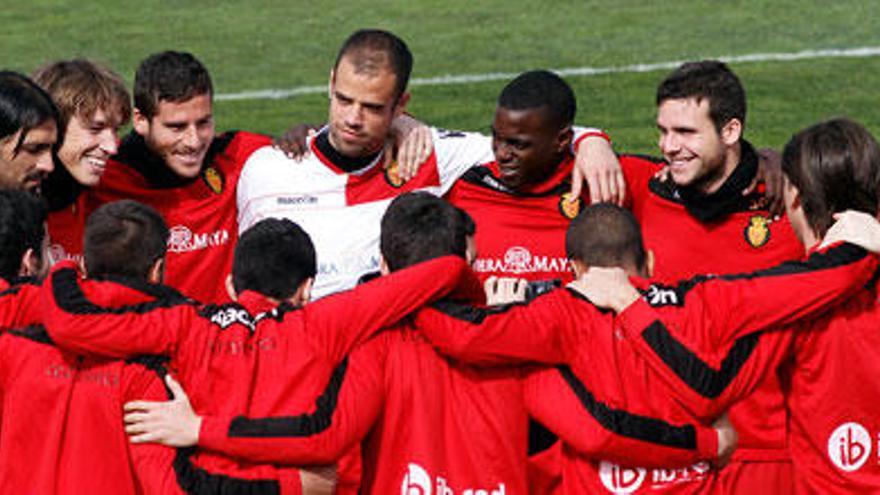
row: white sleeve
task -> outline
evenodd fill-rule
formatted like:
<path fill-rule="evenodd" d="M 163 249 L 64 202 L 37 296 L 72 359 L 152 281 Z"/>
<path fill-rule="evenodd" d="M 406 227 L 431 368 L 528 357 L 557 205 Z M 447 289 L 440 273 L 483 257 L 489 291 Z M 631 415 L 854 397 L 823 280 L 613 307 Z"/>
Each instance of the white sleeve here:
<path fill-rule="evenodd" d="M 236 191 L 237 218 L 239 235 L 263 217 L 259 210 L 259 199 L 267 194 L 266 188 L 272 181 L 277 179 L 278 171 L 289 167 L 284 161 L 292 161 L 279 150 L 271 146 L 266 146 L 255 151 L 245 162 L 238 180 Z"/>
<path fill-rule="evenodd" d="M 490 162 L 494 160 L 490 137 L 478 133 L 457 131 L 449 131 L 435 128 L 431 128 L 440 182 L 440 196 L 446 194 L 455 182 L 459 178 L 472 167 Z"/>

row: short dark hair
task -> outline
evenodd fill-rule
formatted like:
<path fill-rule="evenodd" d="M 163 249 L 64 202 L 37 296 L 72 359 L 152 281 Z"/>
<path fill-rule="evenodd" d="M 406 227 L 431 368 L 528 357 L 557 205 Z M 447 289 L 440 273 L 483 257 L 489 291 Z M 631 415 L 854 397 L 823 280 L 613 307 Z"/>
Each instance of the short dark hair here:
<path fill-rule="evenodd" d="M 709 109 L 709 115 L 717 131 L 721 130 L 730 120 L 736 118 L 745 126 L 745 122 L 747 109 L 745 91 L 738 77 L 722 62 L 715 60 L 705 60 L 701 61 L 684 63 L 667 76 L 658 86 L 656 100 L 657 106 L 669 99 L 684 99 L 695 98 L 698 103 L 704 99 L 708 99 Z"/>
<path fill-rule="evenodd" d="M 505 109 L 518 110 L 544 109 L 554 125 L 561 129 L 573 124 L 577 107 L 575 95 L 569 84 L 555 73 L 544 70 L 537 70 L 522 73 L 505 86 L 498 98 L 498 106 Z"/>
<path fill-rule="evenodd" d="M 84 235 L 84 263 L 89 277 L 123 276 L 146 281 L 155 262 L 165 257 L 169 232 L 165 222 L 158 212 L 151 207 L 133 200 L 121 200 L 103 205 L 93 212 L 87 220 Z"/>
<path fill-rule="evenodd" d="M 309 235 L 297 224 L 287 219 L 266 218 L 258 222 L 242 233 L 235 248 L 232 271 L 233 285 L 238 294 L 248 289 L 279 300 L 287 299 L 295 294 L 299 286 L 307 279 L 315 277 L 317 272 L 315 248 Z"/>
<path fill-rule="evenodd" d="M 599 203 L 587 207 L 571 222 L 567 230 L 565 242 L 567 257 L 572 260 L 579 261 L 588 266 L 607 267 L 618 267 L 626 269 L 641 270 L 645 267 L 646 255 L 640 225 L 632 214 L 628 210 L 609 203 Z"/>
<path fill-rule="evenodd" d="M 37 127 L 50 120 L 55 121 L 58 137 L 56 144 L 61 142 L 64 128 L 61 124 L 58 110 L 47 93 L 27 77 L 19 73 L 11 71 L 0 71 L 0 140 L 12 136 L 20 130 L 22 131 L 14 148 L 15 155 L 19 152 L 21 146 L 31 129 Z"/>
<path fill-rule="evenodd" d="M 797 133 L 785 146 L 782 158 L 782 169 L 787 178 L 798 190 L 808 224 L 819 236 L 823 236 L 833 221 L 832 214 L 850 209 L 876 215 L 880 206 L 880 147 L 875 139 L 863 125 L 846 118 L 837 118 L 816 124 Z"/>
<path fill-rule="evenodd" d="M 127 123 L 131 114 L 131 100 L 123 80 L 119 75 L 102 65 L 87 59 L 71 59 L 52 62 L 38 69 L 33 76 L 34 81 L 50 95 L 59 112 L 62 128 L 66 127 L 72 117 L 76 115 L 89 118 L 98 110 L 104 110 L 107 114 L 107 118 L 114 119 L 121 125 Z"/>
<path fill-rule="evenodd" d="M 467 247 L 467 237 L 474 234 L 475 224 L 467 213 L 442 199 L 425 192 L 414 192 L 401 195 L 394 199 L 389 206 L 381 221 L 380 250 L 390 270 L 395 271 L 427 260 L 446 255 L 455 255 L 465 258 Z"/>
<path fill-rule="evenodd" d="M 374 29 L 361 29 L 350 35 L 344 42 L 337 55 L 334 65 L 334 70 L 338 68 L 340 61 L 345 57 L 349 57 L 354 66 L 356 72 L 372 74 L 388 66 L 395 76 L 395 100 L 399 99 L 406 90 L 413 66 L 413 57 L 408 47 L 404 41 L 392 33 L 384 30 Z"/>
<path fill-rule="evenodd" d="M 42 245 L 45 235 L 45 224 L 47 216 L 47 207 L 42 199 L 29 192 L 17 190 L 0 190 L 0 277 L 7 281 L 12 281 L 18 276 L 22 259 L 26 251 L 30 249 L 42 260 Z"/>
<path fill-rule="evenodd" d="M 157 112 L 160 102 L 164 101 L 175 102 L 184 102 L 194 97 L 206 94 L 212 97 L 213 89 L 211 78 L 206 68 L 189 52 L 165 51 L 150 56 L 141 63 L 136 72 L 134 83 L 134 105 L 146 118 L 152 118 Z"/>

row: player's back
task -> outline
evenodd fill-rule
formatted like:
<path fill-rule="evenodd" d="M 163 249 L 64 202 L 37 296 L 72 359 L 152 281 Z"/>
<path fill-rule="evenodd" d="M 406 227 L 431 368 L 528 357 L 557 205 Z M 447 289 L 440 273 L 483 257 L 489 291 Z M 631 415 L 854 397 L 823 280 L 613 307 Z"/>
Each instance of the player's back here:
<path fill-rule="evenodd" d="M 385 332 L 366 345 L 382 348 L 384 355 L 384 408 L 377 423 L 364 443 L 364 492 L 380 494 L 415 490 L 420 493 L 478 493 L 497 494 L 526 493 L 525 474 L 526 452 L 526 413 L 523 405 L 521 370 L 514 368 L 480 368 L 468 366 L 443 357 L 413 328 L 406 328 L 399 332 Z"/>
<path fill-rule="evenodd" d="M 877 330 L 880 317 L 877 288 L 866 289 L 817 320 L 795 328 L 796 333 L 792 361 L 783 371 L 783 379 L 787 381 L 787 402 L 791 417 L 790 442 L 795 469 L 796 493 L 880 493 L 880 466 L 876 461 L 880 435 L 880 382 L 877 378 L 880 335 Z"/>

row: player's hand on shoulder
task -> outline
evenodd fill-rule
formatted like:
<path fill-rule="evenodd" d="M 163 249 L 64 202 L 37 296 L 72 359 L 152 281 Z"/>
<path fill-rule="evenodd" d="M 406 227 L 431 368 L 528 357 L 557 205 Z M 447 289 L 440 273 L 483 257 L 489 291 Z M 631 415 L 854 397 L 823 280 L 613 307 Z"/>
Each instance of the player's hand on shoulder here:
<path fill-rule="evenodd" d="M 273 139 L 273 146 L 279 149 L 289 158 L 296 160 L 300 160 L 309 154 L 309 149 L 306 140 L 321 127 L 308 124 L 299 124 L 290 128 L 282 135 Z"/>
<path fill-rule="evenodd" d="M 337 477 L 335 465 L 326 466 L 312 467 L 300 469 L 301 486 L 303 495 L 332 495 L 335 493 Z"/>
<path fill-rule="evenodd" d="M 529 283 L 524 279 L 520 278 L 490 276 L 484 283 L 484 288 L 486 295 L 487 305 L 492 306 L 524 302 L 526 299 L 526 291 Z"/>
<path fill-rule="evenodd" d="M 614 152 L 611 143 L 601 136 L 589 136 L 582 139 L 576 150 L 575 166 L 572 173 L 572 180 L 571 201 L 579 197 L 584 183 L 586 183 L 590 197 L 592 203 L 609 202 L 619 205 L 624 205 L 626 190 L 626 184 L 618 158 Z"/>
<path fill-rule="evenodd" d="M 880 223 L 873 215 L 853 210 L 846 210 L 845 212 L 834 214 L 835 221 L 827 231 L 819 248 L 824 248 L 839 242 L 848 242 L 858 245 L 871 252 L 880 253 Z"/>
<path fill-rule="evenodd" d="M 433 151 L 434 145 L 431 131 L 429 127 L 411 116 L 404 114 L 394 119 L 385 153 L 385 168 L 397 166 L 397 172 L 400 178 L 404 183 L 416 176 L 422 163 L 426 161 Z"/>
<path fill-rule="evenodd" d="M 758 163 L 758 171 L 755 178 L 750 185 L 743 191 L 743 195 L 751 194 L 757 187 L 759 183 L 764 183 L 765 190 L 764 195 L 771 215 L 775 218 L 779 218 L 784 212 L 784 201 L 782 192 L 784 184 L 784 176 L 782 172 L 781 161 L 781 155 L 777 150 L 770 148 L 762 148 L 757 151 L 759 160 Z"/>
<path fill-rule="evenodd" d="M 724 468 L 730 461 L 732 456 L 736 449 L 738 442 L 738 433 L 728 417 L 726 412 L 712 424 L 718 435 L 718 444 L 717 457 L 713 463 L 717 469 Z"/>

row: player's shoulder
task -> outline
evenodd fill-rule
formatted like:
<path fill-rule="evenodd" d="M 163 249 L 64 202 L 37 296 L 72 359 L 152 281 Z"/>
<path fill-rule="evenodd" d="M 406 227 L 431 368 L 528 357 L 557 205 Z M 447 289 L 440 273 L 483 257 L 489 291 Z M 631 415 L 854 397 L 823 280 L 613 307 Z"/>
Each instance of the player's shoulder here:
<path fill-rule="evenodd" d="M 260 149 L 272 145 L 272 138 L 266 135 L 244 131 L 235 130 L 226 132 L 217 136 L 212 144 L 212 147 L 216 146 L 229 156 L 243 160 L 248 158 L 251 154 Z"/>

